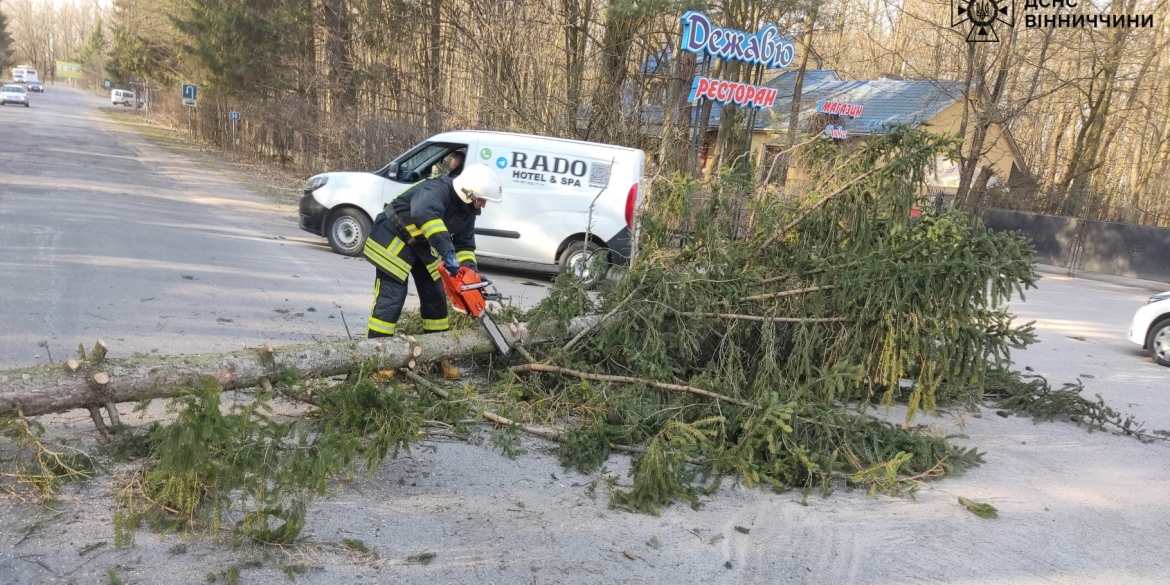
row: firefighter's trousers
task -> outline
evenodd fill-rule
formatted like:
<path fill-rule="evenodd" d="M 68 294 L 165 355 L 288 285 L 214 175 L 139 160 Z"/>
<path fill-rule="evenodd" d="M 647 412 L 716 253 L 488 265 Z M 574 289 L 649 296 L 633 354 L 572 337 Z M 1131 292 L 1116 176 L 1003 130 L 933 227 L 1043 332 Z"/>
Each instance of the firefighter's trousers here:
<path fill-rule="evenodd" d="M 367 338 L 393 336 L 407 296 L 407 274 L 412 275 L 419 295 L 421 315 L 426 333 L 449 330 L 446 294 L 439 276 L 440 261 L 429 247 L 416 244 L 408 244 L 394 232 L 387 221 L 380 221 L 375 224 L 366 243 L 364 254 L 377 268 L 374 292 L 375 297 L 367 327 Z"/>

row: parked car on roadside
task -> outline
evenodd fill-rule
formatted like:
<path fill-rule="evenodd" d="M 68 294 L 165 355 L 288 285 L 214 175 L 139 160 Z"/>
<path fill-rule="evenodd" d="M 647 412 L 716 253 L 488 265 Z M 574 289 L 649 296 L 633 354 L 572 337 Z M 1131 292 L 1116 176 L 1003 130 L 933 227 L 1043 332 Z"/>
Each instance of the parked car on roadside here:
<path fill-rule="evenodd" d="M 1137 310 L 1127 336 L 1130 341 L 1142 346 L 1148 351 L 1151 358 L 1160 365 L 1170 367 L 1170 291 L 1149 297 L 1146 305 Z"/>
<path fill-rule="evenodd" d="M 0 87 L 0 105 L 5 105 L 10 103 L 29 107 L 29 103 L 26 89 L 20 85 L 12 84 L 8 84 Z"/>
<path fill-rule="evenodd" d="M 32 81 L 27 84 L 28 91 L 33 92 L 44 93 L 44 88 L 42 83 L 38 81 Z"/>
<path fill-rule="evenodd" d="M 300 205 L 300 228 L 326 237 L 336 253 L 360 257 L 373 220 L 389 202 L 413 185 L 438 173 L 441 161 L 454 152 L 466 153 L 466 164 L 484 162 L 494 169 L 503 185 L 504 201 L 487 205 L 476 224 L 476 255 L 556 266 L 588 280 L 604 277 L 603 260 L 620 263 L 629 257 L 633 240 L 634 214 L 640 198 L 645 159 L 643 151 L 632 148 L 547 137 L 488 131 L 455 131 L 435 135 L 403 153 L 381 169 L 373 172 L 328 172 L 309 178 Z"/>

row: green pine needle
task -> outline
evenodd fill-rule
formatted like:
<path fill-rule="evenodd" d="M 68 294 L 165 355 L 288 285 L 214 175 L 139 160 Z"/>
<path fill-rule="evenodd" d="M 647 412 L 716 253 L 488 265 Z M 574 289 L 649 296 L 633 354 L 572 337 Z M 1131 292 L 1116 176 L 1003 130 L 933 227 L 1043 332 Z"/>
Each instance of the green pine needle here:
<path fill-rule="evenodd" d="M 958 497 L 958 502 L 966 508 L 970 512 L 982 518 L 991 519 L 998 517 L 997 509 L 990 504 L 978 502 L 962 497 Z"/>

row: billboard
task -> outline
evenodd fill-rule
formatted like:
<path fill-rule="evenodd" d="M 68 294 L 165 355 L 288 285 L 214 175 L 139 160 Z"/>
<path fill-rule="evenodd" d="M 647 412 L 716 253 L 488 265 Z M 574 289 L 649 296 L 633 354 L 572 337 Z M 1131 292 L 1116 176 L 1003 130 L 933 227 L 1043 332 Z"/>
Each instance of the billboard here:
<path fill-rule="evenodd" d="M 81 64 L 72 62 L 56 61 L 56 77 L 70 79 L 81 79 L 83 75 L 82 71 L 83 67 Z"/>

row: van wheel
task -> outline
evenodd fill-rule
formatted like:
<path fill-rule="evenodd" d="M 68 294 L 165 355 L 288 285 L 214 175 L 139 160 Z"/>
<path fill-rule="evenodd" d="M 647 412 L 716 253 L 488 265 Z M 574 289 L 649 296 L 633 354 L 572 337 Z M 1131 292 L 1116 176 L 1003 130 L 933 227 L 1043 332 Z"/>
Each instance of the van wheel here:
<path fill-rule="evenodd" d="M 358 257 L 362 255 L 363 248 L 371 228 L 371 221 L 359 210 L 352 208 L 345 208 L 331 215 L 326 232 L 327 238 L 331 247 L 336 253 L 348 256 Z"/>
<path fill-rule="evenodd" d="M 592 286 L 604 279 L 609 266 L 608 259 L 608 250 L 604 249 L 592 242 L 586 241 L 572 241 L 566 247 L 558 259 L 558 264 L 562 272 L 570 273 L 577 277 L 587 286 Z"/>

